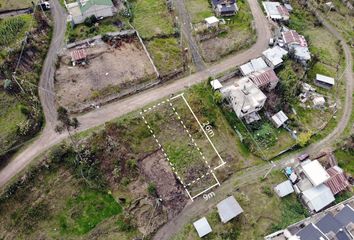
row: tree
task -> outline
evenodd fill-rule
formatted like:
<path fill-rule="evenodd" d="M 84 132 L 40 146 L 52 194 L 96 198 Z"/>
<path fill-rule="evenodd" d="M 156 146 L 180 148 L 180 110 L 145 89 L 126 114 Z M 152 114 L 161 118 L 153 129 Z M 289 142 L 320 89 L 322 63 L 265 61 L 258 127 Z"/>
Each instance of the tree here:
<path fill-rule="evenodd" d="M 312 131 L 310 129 L 309 131 L 300 133 L 298 138 L 297 141 L 300 146 L 303 147 L 307 145 L 312 135 Z"/>
<path fill-rule="evenodd" d="M 11 94 L 15 94 L 18 93 L 20 89 L 19 88 L 19 87 L 14 81 L 7 79 L 4 82 L 4 89 L 7 93 L 13 95 Z"/>
<path fill-rule="evenodd" d="M 214 100 L 217 104 L 221 104 L 223 100 L 223 96 L 219 91 L 215 91 L 217 92 L 214 92 Z"/>

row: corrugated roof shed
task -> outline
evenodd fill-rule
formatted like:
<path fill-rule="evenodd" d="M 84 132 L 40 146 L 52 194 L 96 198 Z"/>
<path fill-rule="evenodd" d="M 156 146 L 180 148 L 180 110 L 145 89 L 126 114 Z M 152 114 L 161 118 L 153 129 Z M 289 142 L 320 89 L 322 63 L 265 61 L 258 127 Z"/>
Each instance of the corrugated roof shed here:
<path fill-rule="evenodd" d="M 282 110 L 280 111 L 274 115 L 273 114 L 272 119 L 276 126 L 278 128 L 284 124 L 288 119 L 288 118 Z"/>
<path fill-rule="evenodd" d="M 349 183 L 344 174 L 343 170 L 337 166 L 327 169 L 327 173 L 330 175 L 330 179 L 325 182 L 327 183 L 325 183 L 331 190 L 334 195 L 346 189 L 349 185 Z"/>
<path fill-rule="evenodd" d="M 294 192 L 293 186 L 292 185 L 290 181 L 291 180 L 287 180 L 277 185 L 274 189 L 277 194 L 279 197 L 283 197 L 288 195 Z"/>
<path fill-rule="evenodd" d="M 318 74 L 316 74 L 316 81 L 318 81 L 322 82 L 332 85 L 336 84 L 335 83 L 334 78 L 329 77 L 324 75 Z"/>
<path fill-rule="evenodd" d="M 250 75 L 250 79 L 255 83 L 257 87 L 262 87 L 267 85 L 271 83 L 276 83 L 280 80 L 279 79 L 272 68 L 267 68 L 260 71 L 253 73 Z"/>
<path fill-rule="evenodd" d="M 225 223 L 229 221 L 237 216 L 243 212 L 243 210 L 239 204 L 233 196 L 231 196 L 218 203 L 217 206 L 218 212 L 222 222 Z"/>
<path fill-rule="evenodd" d="M 86 56 L 86 52 L 85 49 L 77 49 L 79 50 L 75 50 L 71 52 L 71 55 L 72 61 L 78 61 L 86 58 L 87 54 Z"/>
<path fill-rule="evenodd" d="M 193 223 L 193 224 L 200 238 L 212 232 L 212 230 L 206 218 L 204 217 Z"/>

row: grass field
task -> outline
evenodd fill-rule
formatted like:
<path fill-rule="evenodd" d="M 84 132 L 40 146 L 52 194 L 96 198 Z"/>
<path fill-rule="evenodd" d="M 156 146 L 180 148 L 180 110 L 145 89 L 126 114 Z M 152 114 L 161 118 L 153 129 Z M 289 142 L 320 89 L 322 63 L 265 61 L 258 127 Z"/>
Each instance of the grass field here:
<path fill-rule="evenodd" d="M 191 20 L 193 24 L 199 23 L 203 21 L 204 21 L 205 18 L 215 15 L 212 10 L 210 1 L 206 0 L 189 0 L 184 3 L 186 3 L 186 7 L 191 17 Z"/>
<path fill-rule="evenodd" d="M 0 112 L 0 152 L 4 151 L 10 147 L 16 141 L 16 137 L 18 125 L 26 121 L 26 116 L 20 112 L 20 105 L 14 97 L 12 97 L 1 91 L 0 92 L 0 103 L 1 107 Z"/>
<path fill-rule="evenodd" d="M 274 231 L 281 229 L 306 217 L 306 211 L 298 201 L 294 193 L 281 199 L 274 193 L 273 188 L 275 185 L 285 180 L 285 176 L 280 172 L 272 172 L 267 179 L 239 187 L 235 192 L 231 193 L 238 201 L 244 211 L 240 216 L 225 224 L 221 223 L 219 216 L 215 208 L 209 211 L 206 217 L 213 231 L 204 238 L 210 240 L 238 239 L 238 240 L 261 239 L 266 235 Z M 191 220 L 177 235 L 172 238 L 174 240 L 192 240 L 199 238 L 192 224 Z M 196 219 L 191 219 L 195 221 Z"/>
<path fill-rule="evenodd" d="M 7 10 L 18 9 L 30 7 L 32 6 L 31 2 L 33 1 L 31 0 L 0 0 L 0 9 L 3 10 Z"/>
<path fill-rule="evenodd" d="M 147 42 L 147 48 L 152 57 L 153 60 L 161 75 L 164 75 L 176 70 L 180 70 L 183 67 L 181 47 L 176 38 L 156 38 Z"/>
<path fill-rule="evenodd" d="M 162 0 L 132 0 L 133 19 L 133 23 L 134 27 L 138 30 L 140 34 L 143 39 L 148 39 L 154 37 L 158 35 L 170 35 L 175 32 L 173 26 L 173 20 L 172 16 L 168 11 L 166 4 L 166 1 Z"/>

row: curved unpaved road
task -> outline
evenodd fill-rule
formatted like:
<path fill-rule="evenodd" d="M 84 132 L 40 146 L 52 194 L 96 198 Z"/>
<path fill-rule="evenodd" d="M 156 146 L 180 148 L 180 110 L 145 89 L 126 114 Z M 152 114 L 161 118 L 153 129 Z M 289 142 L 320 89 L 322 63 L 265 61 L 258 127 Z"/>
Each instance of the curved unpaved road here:
<path fill-rule="evenodd" d="M 271 33 L 267 22 L 256 0 L 248 0 L 252 11 L 257 32 L 257 41 L 251 48 L 236 55 L 230 57 L 217 64 L 211 66 L 207 69 L 189 76 L 143 92 L 113 103 L 106 105 L 99 109 L 78 117 L 78 119 L 81 125 L 77 131 L 83 131 L 102 124 L 112 119 L 143 107 L 149 103 L 168 96 L 173 93 L 180 91 L 189 86 L 200 82 L 206 79 L 211 75 L 215 75 L 236 66 L 246 62 L 253 58 L 258 57 L 266 49 Z M 55 98 L 51 93 L 44 91 L 40 91 L 40 96 L 46 118 L 47 125 L 37 140 L 21 152 L 4 168 L 0 171 L 0 187 L 4 186 L 9 180 L 21 171 L 37 156 L 52 146 L 66 138 L 66 134 L 59 135 L 53 131 L 55 125 L 56 111 Z M 54 89 L 53 77 L 54 71 L 54 60 L 56 57 L 56 52 L 61 48 L 64 36 L 65 28 L 65 13 L 62 8 L 56 0 L 51 0 L 53 15 L 55 22 L 53 37 L 52 41 L 43 69 L 40 86 L 51 91 Z"/>
<path fill-rule="evenodd" d="M 252 167 L 245 171 L 234 174 L 231 178 L 226 181 L 219 187 L 214 190 L 216 196 L 210 199 L 206 202 L 203 198 L 199 198 L 185 207 L 178 215 L 158 230 L 153 239 L 156 240 L 168 240 L 182 229 L 184 225 L 190 222 L 194 218 L 208 213 L 210 209 L 215 208 L 217 203 L 231 194 L 236 191 L 236 188 L 257 181 L 268 172 L 271 166 L 267 164 L 263 164 L 258 166 Z M 335 129 L 328 135 L 320 141 L 311 145 L 302 151 L 311 154 L 317 154 L 322 149 L 330 146 L 336 142 L 345 129 L 350 120 L 352 110 L 353 98 L 353 89 L 354 85 L 352 67 L 353 62 L 350 48 L 338 31 L 331 25 L 327 22 L 319 15 L 316 16 L 322 20 L 324 26 L 339 40 L 344 51 L 346 62 L 346 67 L 344 71 L 344 76 L 346 83 L 345 103 L 343 109 L 343 114 Z M 297 154 L 295 153 L 287 156 L 275 164 L 273 169 L 281 169 L 292 163 Z"/>

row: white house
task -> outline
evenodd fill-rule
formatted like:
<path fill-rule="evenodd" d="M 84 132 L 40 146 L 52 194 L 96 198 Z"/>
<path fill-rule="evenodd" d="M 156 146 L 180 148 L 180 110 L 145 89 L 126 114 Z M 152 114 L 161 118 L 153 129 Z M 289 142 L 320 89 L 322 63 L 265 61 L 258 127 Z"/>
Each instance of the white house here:
<path fill-rule="evenodd" d="M 248 124 L 252 122 L 261 119 L 257 112 L 262 109 L 264 105 L 267 98 L 263 92 L 247 77 L 246 77 L 237 81 L 235 84 L 221 89 L 221 92 L 226 99 L 230 102 L 234 111 L 239 119 L 244 118 Z"/>
<path fill-rule="evenodd" d="M 311 211 L 313 211 L 317 212 L 321 210 L 325 207 L 327 206 L 334 201 L 335 201 L 335 199 L 329 187 L 328 188 L 325 184 L 321 184 L 317 186 L 309 189 L 303 192 L 302 198 Z"/>
<path fill-rule="evenodd" d="M 243 210 L 237 201 L 233 196 L 230 196 L 219 203 L 217 204 L 217 208 L 220 218 L 223 223 L 225 223 L 236 217 L 242 213 L 243 213 Z"/>
<path fill-rule="evenodd" d="M 265 61 L 268 65 L 270 67 L 274 69 L 282 65 L 283 61 L 283 57 L 287 55 L 288 53 L 286 50 L 278 46 L 274 46 L 273 48 L 269 48 L 262 53 L 262 55 Z"/>
<path fill-rule="evenodd" d="M 279 197 L 283 197 L 288 195 L 294 192 L 294 190 L 291 182 L 289 181 L 291 180 L 287 180 L 277 185 L 274 189 L 274 190 L 277 194 Z"/>
<path fill-rule="evenodd" d="M 65 4 L 67 9 L 69 13 L 68 21 L 70 21 L 74 24 L 79 24 L 84 22 L 86 18 L 87 18 L 93 15 L 97 17 L 96 18 L 113 16 L 114 14 L 115 9 L 113 4 L 111 0 L 77 0 L 76 2 Z"/>

